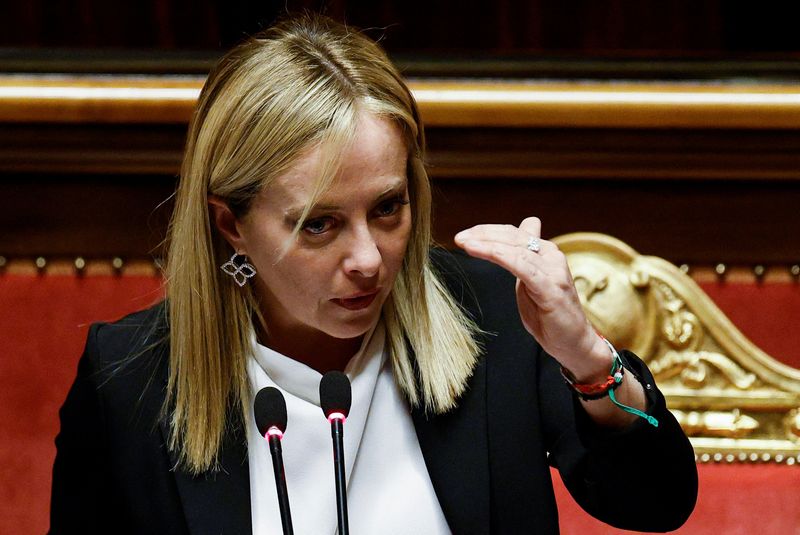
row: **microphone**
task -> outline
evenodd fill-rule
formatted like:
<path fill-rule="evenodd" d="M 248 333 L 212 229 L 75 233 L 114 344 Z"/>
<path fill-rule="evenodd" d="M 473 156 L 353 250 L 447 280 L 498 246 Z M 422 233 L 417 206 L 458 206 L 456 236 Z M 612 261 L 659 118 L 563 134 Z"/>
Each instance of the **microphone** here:
<path fill-rule="evenodd" d="M 256 423 L 259 433 L 268 440 L 271 454 L 282 525 L 284 535 L 293 535 L 293 530 L 282 454 L 281 441 L 287 426 L 287 411 L 284 397 L 278 389 L 273 387 L 265 387 L 258 392 L 254 401 L 254 410 Z"/>
<path fill-rule="evenodd" d="M 337 505 L 338 531 L 339 535 L 349 535 L 346 493 L 345 462 L 344 457 L 343 426 L 350 409 L 352 398 L 350 381 L 344 373 L 337 371 L 330 371 L 323 376 L 319 386 L 321 408 L 330 423 L 334 454 L 334 465 Z"/>

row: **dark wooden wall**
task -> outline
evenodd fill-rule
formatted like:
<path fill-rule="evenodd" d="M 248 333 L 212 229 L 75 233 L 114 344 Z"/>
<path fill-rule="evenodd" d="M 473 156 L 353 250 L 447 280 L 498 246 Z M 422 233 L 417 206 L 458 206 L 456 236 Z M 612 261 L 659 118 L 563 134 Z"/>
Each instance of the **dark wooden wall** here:
<path fill-rule="evenodd" d="M 487 222 L 516 223 L 530 214 L 543 218 L 546 237 L 577 231 L 595 231 L 615 235 L 643 253 L 661 256 L 676 264 L 706 265 L 775 266 L 787 268 L 800 262 L 800 130 L 596 128 L 488 127 L 432 126 L 428 128 L 430 173 L 436 194 L 435 236 L 441 243 L 450 244 L 453 234 L 470 225 Z M 57 257 L 159 257 L 184 143 L 185 124 L 6 123 L 0 129 L 0 257 L 12 258 Z"/>
<path fill-rule="evenodd" d="M 645 79 L 701 79 L 712 86 L 735 86 L 744 79 L 768 78 L 790 86 L 800 83 L 800 4 L 789 2 L 726 2 L 722 0 L 610 0 L 599 2 L 551 0 L 444 1 L 198 0 L 30 0 L 23 2 L 0 0 L 0 72 L 115 72 L 204 73 L 222 50 L 286 12 L 311 9 L 365 28 L 398 59 L 408 75 L 418 77 L 480 77 Z M 733 128 L 718 124 L 689 128 L 574 126 L 567 123 L 508 127 L 435 124 L 429 128 L 431 174 L 437 194 L 436 237 L 445 244 L 460 227 L 487 221 L 517 222 L 529 213 L 542 216 L 547 236 L 582 230 L 607 231 L 641 250 L 679 263 L 798 264 L 800 255 L 800 227 L 800 126 Z M 158 256 L 183 145 L 185 122 L 168 121 L 161 124 L 25 121 L 3 117 L 0 126 L 0 256 Z"/>
<path fill-rule="evenodd" d="M 123 0 L 111 2 L 104 0 L 3 0 L 0 21 L 0 46 L 15 47 L 146 48 L 171 49 L 224 49 L 288 11 L 315 10 L 360 27 L 371 28 L 376 37 L 385 35 L 385 46 L 392 52 L 420 52 L 567 53 L 586 55 L 633 55 L 648 57 L 683 56 L 725 56 L 760 51 L 785 55 L 800 52 L 800 38 L 795 25 L 800 16 L 800 6 L 793 2 L 726 2 L 722 0 L 616 0 L 596 1 L 556 0 L 456 0 L 432 1 L 423 0 L 385 1 L 329 0 Z"/>

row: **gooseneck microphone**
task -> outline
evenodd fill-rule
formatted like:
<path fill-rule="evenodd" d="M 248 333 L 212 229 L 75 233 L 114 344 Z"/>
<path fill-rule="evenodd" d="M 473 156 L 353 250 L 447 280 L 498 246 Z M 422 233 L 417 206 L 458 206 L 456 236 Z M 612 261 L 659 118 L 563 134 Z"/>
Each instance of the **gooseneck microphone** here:
<path fill-rule="evenodd" d="M 293 535 L 293 530 L 282 454 L 281 441 L 287 426 L 287 411 L 284 397 L 278 389 L 273 387 L 265 387 L 260 390 L 255 397 L 254 406 L 255 419 L 259 433 L 268 440 L 271 454 L 280 512 L 284 535 Z"/>
<path fill-rule="evenodd" d="M 349 535 L 347 504 L 343 433 L 344 422 L 349 413 L 352 397 L 350 381 L 344 373 L 337 371 L 330 371 L 323 376 L 319 386 L 321 407 L 331 426 L 331 432 L 333 444 L 335 480 L 337 504 L 338 530 L 339 535 Z"/>

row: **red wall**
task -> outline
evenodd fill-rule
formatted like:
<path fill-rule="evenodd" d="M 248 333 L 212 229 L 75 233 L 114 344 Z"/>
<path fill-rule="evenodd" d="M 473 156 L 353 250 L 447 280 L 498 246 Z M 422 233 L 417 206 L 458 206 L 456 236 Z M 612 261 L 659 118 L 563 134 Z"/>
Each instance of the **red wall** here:
<path fill-rule="evenodd" d="M 796 368 L 800 368 L 800 282 L 776 282 L 766 283 L 728 282 L 701 282 L 701 287 L 715 302 L 735 325 L 757 346 L 770 355 L 784 363 Z"/>
<path fill-rule="evenodd" d="M 89 324 L 94 321 L 111 320 L 158 300 L 162 294 L 160 278 L 145 276 L 98 276 L 22 275 L 0 274 L 0 533 L 31 534 L 47 530 L 51 469 L 55 451 L 53 440 L 58 430 L 57 412 L 72 381 Z M 753 465 L 699 465 L 701 483 L 699 503 L 694 515 L 679 533 L 687 534 L 716 533 L 729 535 L 759 533 L 800 534 L 800 466 Z M 751 338 L 768 351 L 798 359 L 800 330 L 788 327 L 800 325 L 800 290 L 796 284 L 779 287 L 711 284 L 704 287 L 720 303 Z M 557 490 L 564 534 L 627 533 L 600 525 L 581 511 L 567 495 L 556 474 Z"/>
<path fill-rule="evenodd" d="M 55 455 L 54 439 L 58 429 L 58 411 L 75 376 L 78 363 L 90 322 L 117 319 L 126 313 L 144 307 L 157 300 L 161 294 L 161 280 L 153 277 L 113 276 L 28 276 L 0 275 L 0 533 L 29 534 L 44 533 L 49 525 L 48 513 L 52 463 Z"/>
<path fill-rule="evenodd" d="M 771 464 L 734 465 L 702 464 L 698 466 L 700 486 L 697 505 L 693 514 L 684 526 L 672 533 L 683 535 L 800 535 L 800 467 Z M 572 500 L 555 471 L 553 475 L 559 509 L 561 529 L 564 535 L 578 534 L 619 535 L 635 533 L 606 526 L 588 515 Z"/>

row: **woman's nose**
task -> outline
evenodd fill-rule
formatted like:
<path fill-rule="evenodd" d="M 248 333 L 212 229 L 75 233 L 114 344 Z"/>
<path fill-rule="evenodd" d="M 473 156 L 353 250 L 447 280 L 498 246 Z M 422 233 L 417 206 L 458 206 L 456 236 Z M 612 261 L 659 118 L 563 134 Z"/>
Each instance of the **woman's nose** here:
<path fill-rule="evenodd" d="M 354 232 L 350 242 L 344 262 L 344 268 L 347 273 L 353 274 L 357 274 L 364 277 L 372 277 L 378 273 L 382 259 L 376 242 L 369 229 L 359 229 Z"/>

